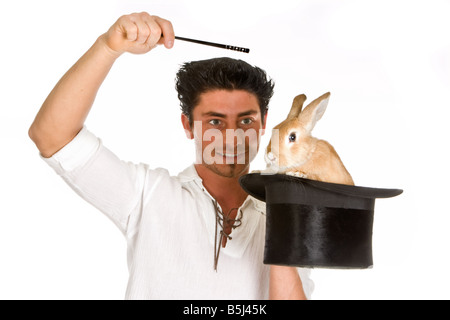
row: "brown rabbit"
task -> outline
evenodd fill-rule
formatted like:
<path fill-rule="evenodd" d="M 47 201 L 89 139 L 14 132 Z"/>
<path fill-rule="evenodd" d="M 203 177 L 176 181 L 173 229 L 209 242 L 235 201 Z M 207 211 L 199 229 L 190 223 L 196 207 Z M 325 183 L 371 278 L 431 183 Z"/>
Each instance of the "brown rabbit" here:
<path fill-rule="evenodd" d="M 286 174 L 326 182 L 350 185 L 354 185 L 353 179 L 346 169 L 334 148 L 327 141 L 316 139 L 310 135 L 317 121 L 320 120 L 324 113 L 328 104 L 330 93 L 326 93 L 312 102 L 302 111 L 303 104 L 307 97 L 303 94 L 295 97 L 292 107 L 287 118 L 273 129 L 271 141 L 266 149 L 265 160 L 267 164 L 266 173 L 273 173 Z"/>

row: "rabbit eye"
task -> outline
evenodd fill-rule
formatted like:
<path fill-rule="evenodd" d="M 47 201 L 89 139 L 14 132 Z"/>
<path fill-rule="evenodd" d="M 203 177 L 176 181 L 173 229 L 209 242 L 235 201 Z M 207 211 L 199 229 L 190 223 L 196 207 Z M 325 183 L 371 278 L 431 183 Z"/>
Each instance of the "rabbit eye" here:
<path fill-rule="evenodd" d="M 295 142 L 296 140 L 296 134 L 295 133 L 291 133 L 289 136 L 289 141 L 291 142 Z"/>

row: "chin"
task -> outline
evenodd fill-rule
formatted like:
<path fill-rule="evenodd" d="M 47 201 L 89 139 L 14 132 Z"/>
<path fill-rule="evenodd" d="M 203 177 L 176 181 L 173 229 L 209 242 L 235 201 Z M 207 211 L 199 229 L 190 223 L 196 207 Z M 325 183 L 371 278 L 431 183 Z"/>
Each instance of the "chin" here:
<path fill-rule="evenodd" d="M 214 165 L 207 166 L 210 170 L 216 173 L 217 175 L 228 178 L 234 178 L 239 177 L 249 172 L 249 164 L 212 164 Z"/>

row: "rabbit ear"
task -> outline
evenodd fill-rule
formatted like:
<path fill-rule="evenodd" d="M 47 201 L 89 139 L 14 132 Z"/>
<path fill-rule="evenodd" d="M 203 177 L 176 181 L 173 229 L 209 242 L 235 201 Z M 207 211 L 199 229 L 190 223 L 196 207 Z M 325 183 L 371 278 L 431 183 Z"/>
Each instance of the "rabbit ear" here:
<path fill-rule="evenodd" d="M 298 117 L 302 125 L 308 132 L 312 131 L 317 121 L 321 119 L 327 107 L 330 97 L 330 93 L 328 92 L 312 102 L 303 110 Z"/>
<path fill-rule="evenodd" d="M 306 95 L 302 94 L 300 95 L 299 95 L 294 98 L 292 106 L 287 118 L 297 118 L 302 110 L 303 105 L 307 98 Z"/>

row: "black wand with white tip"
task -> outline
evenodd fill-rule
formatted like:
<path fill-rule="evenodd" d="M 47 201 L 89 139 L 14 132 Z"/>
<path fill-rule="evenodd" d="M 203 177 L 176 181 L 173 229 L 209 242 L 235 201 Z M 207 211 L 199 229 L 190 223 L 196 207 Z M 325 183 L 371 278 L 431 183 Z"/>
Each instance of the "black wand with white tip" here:
<path fill-rule="evenodd" d="M 175 39 L 179 40 L 186 41 L 198 44 L 216 47 L 245 53 L 249 53 L 251 49 L 230 45 L 220 44 L 216 43 L 193 39 L 176 36 L 175 35 Z"/>

